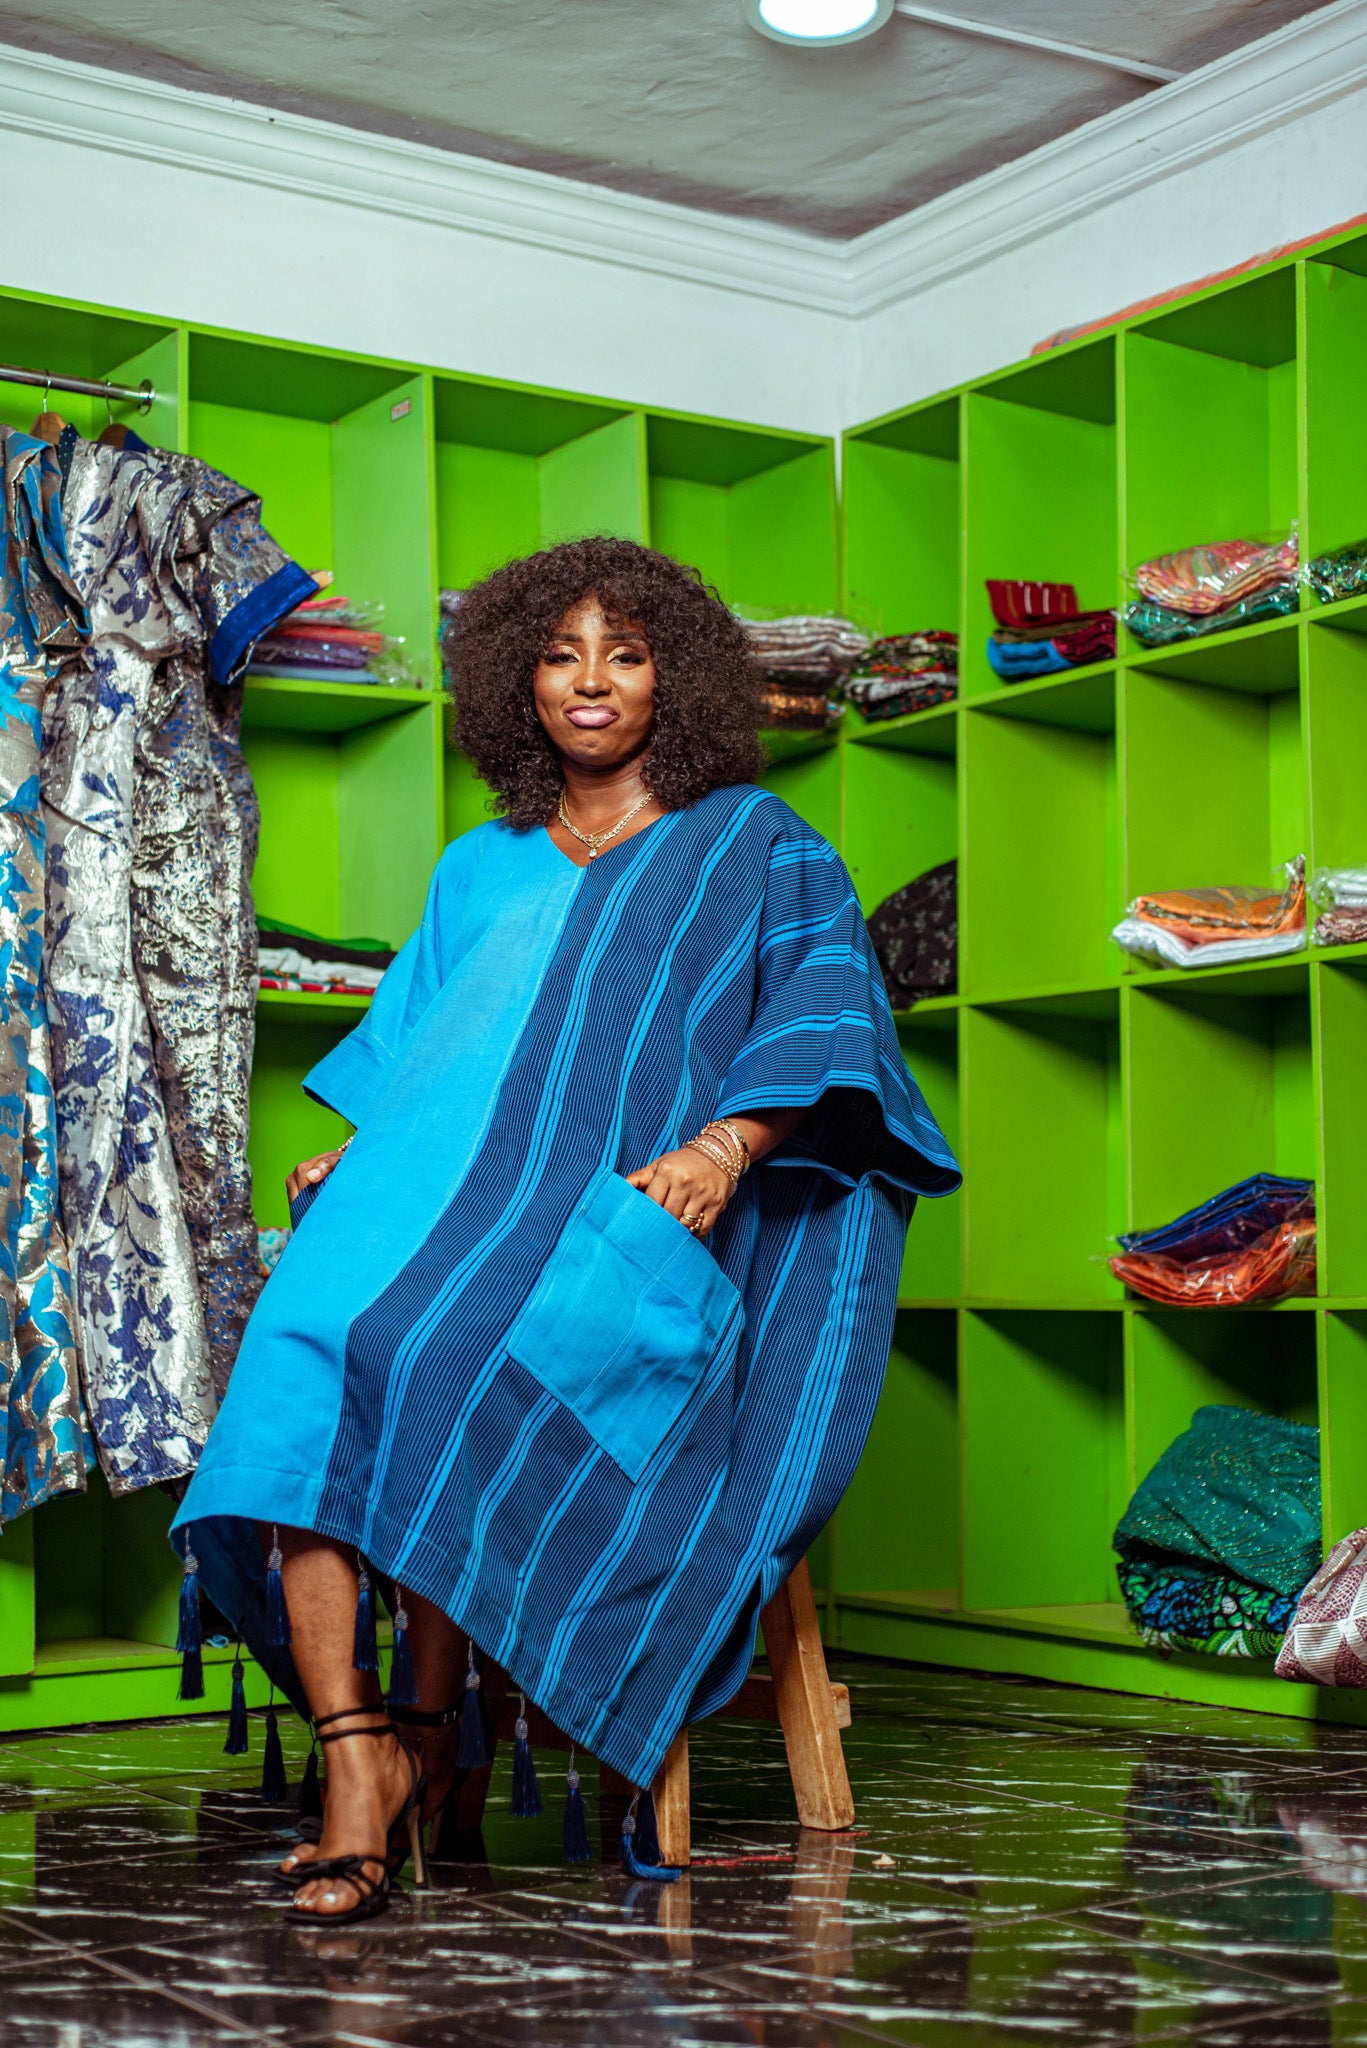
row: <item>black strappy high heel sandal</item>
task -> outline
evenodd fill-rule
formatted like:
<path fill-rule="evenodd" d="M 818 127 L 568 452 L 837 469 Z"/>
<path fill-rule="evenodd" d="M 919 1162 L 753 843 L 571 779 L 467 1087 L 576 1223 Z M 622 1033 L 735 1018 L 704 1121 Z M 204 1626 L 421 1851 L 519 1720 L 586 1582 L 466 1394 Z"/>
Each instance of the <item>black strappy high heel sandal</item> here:
<path fill-rule="evenodd" d="M 458 1729 L 460 1724 L 460 1706 L 454 1705 L 442 1710 L 431 1711 L 391 1704 L 386 1709 L 392 1721 L 402 1726 L 428 1730 L 443 1730 Z M 457 1768 L 451 1787 L 445 1795 L 432 1818 L 428 1861 L 437 1861 L 437 1844 L 449 1825 L 454 1802 L 465 1774 Z"/>
<path fill-rule="evenodd" d="M 378 1916 L 388 1909 L 395 1835 L 407 1835 L 407 1848 L 399 1853 L 399 1868 L 409 1852 L 413 1857 L 415 1885 L 422 1890 L 429 1883 L 422 1833 L 422 1806 L 427 1783 L 408 1744 L 385 1720 L 384 1726 L 341 1730 L 318 1736 L 322 1744 L 360 1737 L 393 1736 L 409 1768 L 411 1786 L 398 1816 L 390 1827 L 386 1854 L 348 1854 L 338 1857 L 312 1860 L 289 1877 L 290 1888 L 296 1891 L 316 1878 L 346 1882 L 356 1893 L 356 1905 L 340 1913 L 318 1912 L 290 1905 L 281 1917 L 294 1925 L 341 1926 Z M 362 1713 L 383 1714 L 383 1708 L 344 1710 L 315 1724 L 320 1729 L 328 1723 Z M 379 1876 L 373 1876 L 366 1866 L 378 1866 Z"/>

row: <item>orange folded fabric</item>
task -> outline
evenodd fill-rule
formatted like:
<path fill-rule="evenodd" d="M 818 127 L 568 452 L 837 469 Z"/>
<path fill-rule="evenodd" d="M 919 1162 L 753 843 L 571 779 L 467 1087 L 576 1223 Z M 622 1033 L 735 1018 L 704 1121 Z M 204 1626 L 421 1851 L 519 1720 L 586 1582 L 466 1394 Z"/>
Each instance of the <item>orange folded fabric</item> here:
<path fill-rule="evenodd" d="M 1189 1262 L 1151 1254 L 1121 1253 L 1108 1260 L 1112 1274 L 1130 1289 L 1156 1302 L 1177 1306 L 1236 1306 L 1314 1292 L 1316 1281 L 1316 1233 L 1314 1216 L 1292 1218 L 1238 1252 L 1222 1258 Z"/>
<path fill-rule="evenodd" d="M 1222 886 L 1161 892 L 1136 898 L 1129 915 L 1174 931 L 1188 944 L 1203 944 L 1233 937 L 1272 936 L 1304 929 L 1306 922 L 1306 897 L 1303 864 L 1295 864 L 1286 888 L 1272 892 L 1249 886 Z"/>

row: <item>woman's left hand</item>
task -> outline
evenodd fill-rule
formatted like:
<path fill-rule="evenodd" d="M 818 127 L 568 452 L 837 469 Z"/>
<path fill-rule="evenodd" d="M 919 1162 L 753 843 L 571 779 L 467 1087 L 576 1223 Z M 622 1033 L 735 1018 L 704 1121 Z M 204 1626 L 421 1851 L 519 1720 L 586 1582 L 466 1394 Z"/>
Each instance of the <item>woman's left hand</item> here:
<path fill-rule="evenodd" d="M 703 1153 L 686 1146 L 664 1154 L 642 1168 L 625 1176 L 631 1186 L 640 1190 L 684 1224 L 696 1236 L 703 1237 L 716 1225 L 734 1190 L 728 1175 Z"/>

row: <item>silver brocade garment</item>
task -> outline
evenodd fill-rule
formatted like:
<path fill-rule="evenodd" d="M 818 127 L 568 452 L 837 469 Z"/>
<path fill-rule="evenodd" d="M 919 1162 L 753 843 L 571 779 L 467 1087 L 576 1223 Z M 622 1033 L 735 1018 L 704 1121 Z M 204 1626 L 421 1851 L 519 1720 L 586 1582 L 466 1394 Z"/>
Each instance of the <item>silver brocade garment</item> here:
<path fill-rule="evenodd" d="M 44 834 L 38 783 L 43 704 L 51 672 L 80 647 L 84 624 L 82 606 L 69 579 L 61 520 L 57 458 L 50 446 L 2 426 L 4 472 L 0 572 L 0 984 L 5 1025 L 0 1034 L 0 1522 L 55 1495 L 85 1486 L 85 1436 L 71 1322 L 66 1248 L 58 1201 L 56 1126 L 47 1017 L 43 989 Z"/>
<path fill-rule="evenodd" d="M 84 666 L 51 705 L 43 790 L 49 818 L 49 970 L 58 1040 L 64 1202 L 73 1243 L 78 1331 L 94 1434 L 114 1492 L 192 1471 L 260 1284 L 246 1147 L 255 990 L 255 921 L 249 881 L 258 836 L 255 794 L 240 749 L 241 669 L 257 635 L 315 588 L 261 528 L 258 500 L 193 458 L 155 451 L 126 452 L 75 442 L 65 500 L 73 574 L 91 609 L 92 640 Z"/>

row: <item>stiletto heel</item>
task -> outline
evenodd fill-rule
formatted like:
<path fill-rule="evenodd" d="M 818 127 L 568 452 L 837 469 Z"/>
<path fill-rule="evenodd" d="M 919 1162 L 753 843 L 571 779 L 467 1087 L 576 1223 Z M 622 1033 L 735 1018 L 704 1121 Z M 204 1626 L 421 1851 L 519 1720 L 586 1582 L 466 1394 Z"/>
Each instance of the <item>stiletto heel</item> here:
<path fill-rule="evenodd" d="M 386 1853 L 369 1855 L 352 1853 L 333 1858 L 319 1858 L 298 1867 L 287 1878 L 295 1892 L 314 1879 L 330 1879 L 345 1883 L 356 1893 L 356 1904 L 342 1912 L 322 1912 L 290 1905 L 281 1917 L 295 1924 L 340 1926 L 378 1916 L 388 1910 L 391 1881 L 409 1852 L 413 1853 L 416 1884 L 427 1885 L 427 1866 L 421 1834 L 421 1817 L 427 1782 L 409 1745 L 386 1720 L 383 1726 L 340 1730 L 318 1736 L 321 1744 L 362 1737 L 393 1737 L 409 1768 L 410 1787 L 398 1814 L 388 1829 Z M 343 1710 L 316 1723 L 316 1728 L 363 1713 L 381 1715 L 383 1708 Z M 399 1848 L 395 1862 L 394 1837 L 407 1838 L 407 1846 Z M 379 1876 L 372 1875 L 368 1865 L 378 1870 Z"/>

